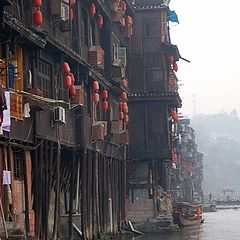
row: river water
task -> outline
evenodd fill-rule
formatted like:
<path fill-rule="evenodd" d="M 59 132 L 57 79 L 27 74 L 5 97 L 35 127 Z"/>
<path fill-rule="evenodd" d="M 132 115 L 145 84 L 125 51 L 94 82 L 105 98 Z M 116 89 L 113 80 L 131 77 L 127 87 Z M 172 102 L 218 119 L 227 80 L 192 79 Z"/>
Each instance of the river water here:
<path fill-rule="evenodd" d="M 198 226 L 190 227 L 183 228 L 180 232 L 171 234 L 161 234 L 147 235 L 130 238 L 128 239 L 135 240 L 240 240 L 240 210 L 219 210 L 218 212 L 212 213 L 204 213 L 202 217 L 206 220 L 202 225 Z"/>

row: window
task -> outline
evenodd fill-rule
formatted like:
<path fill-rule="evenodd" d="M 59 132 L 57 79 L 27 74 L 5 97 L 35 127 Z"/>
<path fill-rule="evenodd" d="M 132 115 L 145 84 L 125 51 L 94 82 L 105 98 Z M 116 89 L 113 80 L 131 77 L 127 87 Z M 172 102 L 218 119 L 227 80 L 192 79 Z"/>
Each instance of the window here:
<path fill-rule="evenodd" d="M 80 35 L 81 39 L 81 42 L 85 44 L 87 47 L 88 45 L 88 17 L 87 12 L 83 9 L 82 8 L 81 15 L 81 22 L 80 31 L 81 37 Z"/>
<path fill-rule="evenodd" d="M 125 67 L 127 64 L 127 51 L 126 47 L 120 47 L 116 44 L 113 44 L 113 60 L 119 59 L 119 61 L 120 59 L 122 63 Z"/>
<path fill-rule="evenodd" d="M 143 19 L 143 32 L 144 36 L 149 38 L 156 37 L 159 32 L 157 28 L 158 24 L 157 23 L 157 18 L 155 17 L 150 17 L 152 18 L 147 18 Z"/>
<path fill-rule="evenodd" d="M 51 98 L 52 96 L 52 69 L 51 64 L 48 63 L 42 60 L 39 60 L 38 73 L 38 87 L 42 90 L 45 97 L 47 97 Z"/>
<path fill-rule="evenodd" d="M 157 82 L 163 80 L 164 80 L 163 71 L 160 69 L 151 69 L 150 71 L 149 69 L 150 80 L 153 82 Z"/>
<path fill-rule="evenodd" d="M 18 148 L 16 148 L 13 150 L 14 164 L 14 178 L 18 180 L 22 180 L 23 178 L 23 150 Z"/>

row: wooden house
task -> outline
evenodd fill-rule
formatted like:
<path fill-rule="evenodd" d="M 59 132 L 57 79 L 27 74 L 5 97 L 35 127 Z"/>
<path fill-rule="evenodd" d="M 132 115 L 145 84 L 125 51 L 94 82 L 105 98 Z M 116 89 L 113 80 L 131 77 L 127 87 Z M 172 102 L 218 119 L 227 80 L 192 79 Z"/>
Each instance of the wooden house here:
<path fill-rule="evenodd" d="M 158 215 L 156 200 L 156 190 L 158 186 L 162 187 L 168 193 L 170 189 L 170 172 L 172 167 L 173 159 L 172 149 L 173 147 L 174 127 L 178 121 L 177 108 L 181 107 L 181 99 L 177 90 L 177 78 L 174 72 L 177 71 L 177 62 L 180 57 L 177 46 L 172 44 L 170 40 L 167 15 L 169 8 L 160 0 L 135 0 L 135 10 L 132 41 L 135 43 L 132 46 L 132 53 L 130 57 L 130 79 L 129 86 L 131 90 L 130 101 L 130 123 L 129 127 L 130 141 L 128 165 L 128 201 L 127 214 L 128 218 L 134 221 L 145 221 Z"/>
<path fill-rule="evenodd" d="M 129 71 L 127 58 L 131 51 L 131 23 L 126 24 L 124 20 L 133 15 L 134 9 L 128 0 L 118 2 L 105 0 L 58 0 L 26 1 L 5 0 L 0 2 L 0 80 L 4 91 L 8 96 L 10 115 L 6 116 L 8 128 L 3 127 L 3 133 L 0 139 L 0 171 L 7 171 L 6 176 L 11 176 L 11 181 L 0 188 L 5 220 L 9 225 L 13 225 L 21 232 L 34 236 L 38 239 L 55 239 L 59 237 L 80 238 L 87 239 L 102 233 L 116 233 L 119 229 L 121 222 L 125 217 L 126 179 L 126 156 L 128 141 L 128 108 L 127 103 Z"/>

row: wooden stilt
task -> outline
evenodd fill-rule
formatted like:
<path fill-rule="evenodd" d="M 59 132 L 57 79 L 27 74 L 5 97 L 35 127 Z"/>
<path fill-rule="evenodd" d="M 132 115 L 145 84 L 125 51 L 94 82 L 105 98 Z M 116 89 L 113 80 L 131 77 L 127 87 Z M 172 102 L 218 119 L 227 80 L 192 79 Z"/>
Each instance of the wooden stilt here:
<path fill-rule="evenodd" d="M 5 219 L 4 214 L 2 202 L 1 197 L 0 199 L 0 209 L 1 213 L 2 221 L 4 228 L 6 238 L 8 239 L 8 233 Z"/>

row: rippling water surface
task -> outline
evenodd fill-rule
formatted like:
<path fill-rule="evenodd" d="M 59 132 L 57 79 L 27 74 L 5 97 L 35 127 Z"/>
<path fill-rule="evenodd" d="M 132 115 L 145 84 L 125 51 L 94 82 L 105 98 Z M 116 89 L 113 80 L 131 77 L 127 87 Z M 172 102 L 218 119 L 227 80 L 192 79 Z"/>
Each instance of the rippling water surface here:
<path fill-rule="evenodd" d="M 147 235 L 130 238 L 128 239 L 141 240 L 198 240 L 240 240 L 240 210 L 223 210 L 213 213 L 205 213 L 204 215 L 205 223 L 199 226 L 189 227 L 184 228 L 181 232 L 172 234 L 161 234 Z"/>

